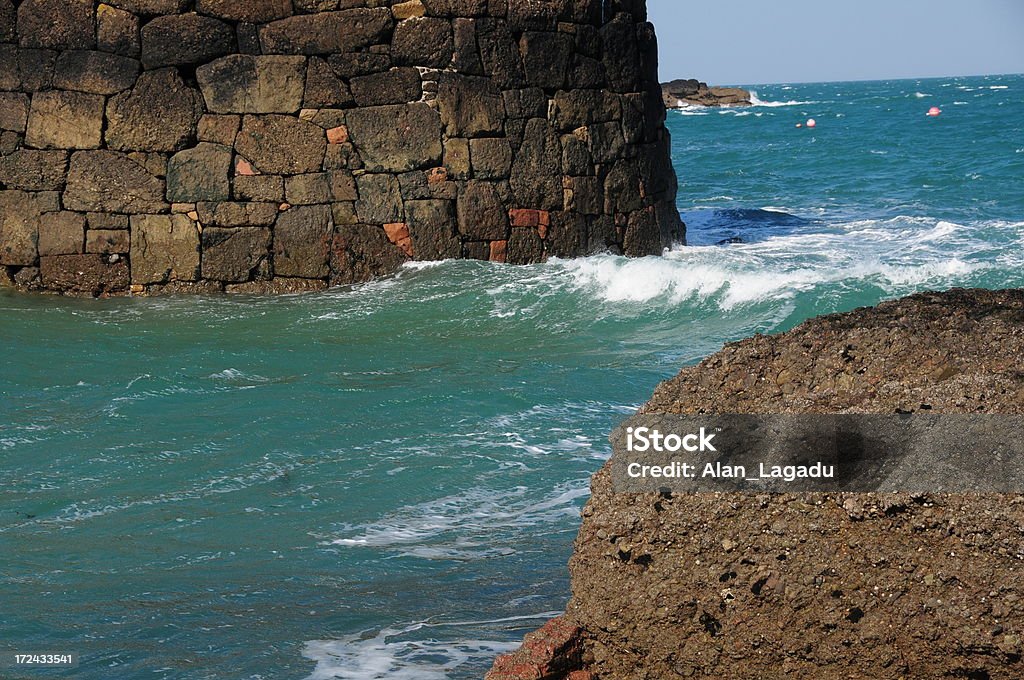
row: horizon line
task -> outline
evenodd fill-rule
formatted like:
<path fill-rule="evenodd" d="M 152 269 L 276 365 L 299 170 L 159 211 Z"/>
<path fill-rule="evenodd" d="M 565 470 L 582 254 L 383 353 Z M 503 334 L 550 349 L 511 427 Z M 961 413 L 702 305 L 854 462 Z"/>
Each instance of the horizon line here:
<path fill-rule="evenodd" d="M 705 80 L 709 87 L 745 87 L 769 85 L 827 84 L 834 83 L 874 82 L 924 80 L 958 78 L 998 77 L 1013 76 L 1024 76 L 1024 72 L 1007 72 L 1003 73 L 983 73 L 917 76 L 881 77 L 860 78 L 829 80 L 787 80 L 756 82 L 713 84 Z M 662 82 L 670 82 L 674 80 L 685 80 L 689 78 L 671 78 Z"/>

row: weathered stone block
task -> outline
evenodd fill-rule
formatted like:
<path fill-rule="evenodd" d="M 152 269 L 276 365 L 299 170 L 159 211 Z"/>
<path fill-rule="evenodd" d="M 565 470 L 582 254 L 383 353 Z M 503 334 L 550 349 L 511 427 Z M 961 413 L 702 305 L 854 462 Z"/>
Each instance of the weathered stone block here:
<path fill-rule="evenodd" d="M 190 5 L 189 0 L 107 0 L 109 4 L 132 13 L 146 16 L 176 14 L 185 10 Z"/>
<path fill-rule="evenodd" d="M 491 79 L 468 76 L 447 72 L 440 75 L 437 100 L 439 113 L 444 124 L 446 134 L 450 137 L 473 137 L 493 135 L 502 132 L 505 114 L 503 97 Z"/>
<path fill-rule="evenodd" d="M 173 152 L 186 147 L 195 133 L 197 124 L 202 112 L 202 100 L 198 91 L 187 86 L 174 69 L 162 69 L 142 74 L 131 91 L 113 97 L 107 107 L 107 128 L 105 138 L 109 148 L 121 151 L 142 151 Z"/>
<path fill-rule="evenodd" d="M 528 83 L 532 86 L 540 87 L 546 90 L 555 90 L 563 88 L 566 84 L 573 52 L 573 39 L 566 34 L 553 32 L 530 32 L 523 33 L 520 43 L 520 47 Z"/>
<path fill-rule="evenodd" d="M 392 56 L 395 62 L 400 65 L 442 69 L 448 67 L 453 58 L 453 35 L 451 22 L 443 19 L 428 17 L 412 18 L 402 21 L 396 26 L 392 41 Z"/>
<path fill-rule="evenodd" d="M 76 254 L 83 253 L 85 234 L 86 218 L 84 214 L 65 211 L 44 214 L 40 216 L 39 225 L 38 251 L 41 256 Z"/>
<path fill-rule="evenodd" d="M 594 90 L 579 89 L 557 92 L 552 99 L 551 123 L 558 129 L 567 132 L 594 123 L 617 121 L 621 118 L 621 105 L 618 97 L 603 90 Z"/>
<path fill-rule="evenodd" d="M 180 152 L 171 158 L 167 171 L 167 199 L 172 202 L 227 201 L 230 197 L 230 175 L 232 164 L 232 147 L 208 143 L 201 143 L 197 146 Z"/>
<path fill-rule="evenodd" d="M 457 206 L 458 225 L 460 234 L 470 240 L 499 240 L 507 238 L 509 227 L 508 214 L 493 183 L 473 180 L 467 183 L 459 195 Z"/>
<path fill-rule="evenodd" d="M 605 178 L 604 192 L 605 198 L 605 214 L 623 214 L 630 213 L 643 207 L 643 197 L 641 193 L 641 184 L 636 162 L 629 160 L 620 160 L 613 165 Z"/>
<path fill-rule="evenodd" d="M 260 29 L 260 41 L 264 54 L 324 54 L 357 52 L 373 45 L 386 42 L 394 24 L 390 10 L 384 8 L 358 8 L 341 11 L 291 17 L 272 22 Z"/>
<path fill-rule="evenodd" d="M 15 87 L 26 92 L 34 92 L 51 89 L 54 70 L 54 66 L 58 53 L 52 50 L 42 49 L 20 49 L 13 53 L 18 83 Z M 4 66 L 0 65 L 0 71 L 4 70 Z M 0 75 L 0 80 L 7 79 Z M 4 58 L 0 56 L 0 63 Z M 1 51 L 4 46 L 0 46 Z"/>
<path fill-rule="evenodd" d="M 40 274 L 42 285 L 49 290 L 68 294 L 87 295 L 98 297 L 126 292 L 129 287 L 129 271 L 127 261 L 115 255 L 83 254 L 79 255 L 59 255 L 40 258 Z"/>
<path fill-rule="evenodd" d="M 559 138 L 544 119 L 531 119 L 527 124 L 522 145 L 519 149 L 512 167 L 510 183 L 516 203 L 521 206 L 549 210 L 561 209 L 563 202 L 561 175 L 561 151 Z"/>
<path fill-rule="evenodd" d="M 128 254 L 130 250 L 130 232 L 126 230 L 90 230 L 86 232 L 85 252 L 92 254 Z"/>
<path fill-rule="evenodd" d="M 421 17 L 425 15 L 426 11 L 424 6 L 421 0 L 407 0 L 409 1 L 396 3 L 392 7 L 392 14 L 399 21 L 415 17 Z"/>
<path fill-rule="evenodd" d="M 105 95 L 115 94 L 131 87 L 135 82 L 139 72 L 139 63 L 133 59 L 103 52 L 77 50 L 64 52 L 57 59 L 54 72 L 53 83 L 55 88 Z"/>
<path fill-rule="evenodd" d="M 288 116 L 276 115 L 257 116 L 247 115 L 243 121 L 242 129 L 236 140 L 236 150 L 250 160 L 260 171 L 273 174 L 297 174 L 315 172 L 321 169 L 327 144 L 326 135 L 323 129 L 314 124 Z"/>
<path fill-rule="evenodd" d="M 241 118 L 236 115 L 207 115 L 202 116 L 199 121 L 197 137 L 200 142 L 207 142 L 229 146 L 233 146 L 240 126 Z"/>
<path fill-rule="evenodd" d="M 286 202 L 298 206 L 305 205 L 323 204 L 331 202 L 331 187 L 330 174 L 326 172 L 295 175 L 285 180 Z"/>
<path fill-rule="evenodd" d="M 506 245 L 505 261 L 510 264 L 520 265 L 537 263 L 544 260 L 544 246 L 543 242 L 535 229 L 512 229 Z"/>
<path fill-rule="evenodd" d="M 610 89 L 615 92 L 629 92 L 636 91 L 637 85 L 641 80 L 641 57 L 637 39 L 636 25 L 630 15 L 621 12 L 601 28 L 601 37 L 604 48 L 603 61 L 608 76 Z"/>
<path fill-rule="evenodd" d="M 200 240 L 199 231 L 195 223 L 185 215 L 139 215 L 131 217 L 131 275 L 133 284 L 160 284 L 172 281 L 193 281 L 197 279 L 200 265 Z"/>
<path fill-rule="evenodd" d="M 202 255 L 201 272 L 203 278 L 221 281 L 239 283 L 258 278 L 265 278 L 270 272 L 269 266 L 271 253 L 271 230 L 267 228 L 228 228 L 206 227 L 202 233 Z"/>
<path fill-rule="evenodd" d="M 101 213 L 89 213 L 87 217 L 89 230 L 125 230 L 129 229 L 129 216 L 121 214 Z"/>
<path fill-rule="evenodd" d="M 190 13 L 177 15 L 162 16 L 148 22 L 141 30 L 142 52 L 142 64 L 148 69 L 170 66 L 201 64 L 236 50 L 235 32 L 230 25 L 216 19 Z"/>
<path fill-rule="evenodd" d="M 649 255 L 661 255 L 663 247 L 661 236 L 653 206 L 630 214 L 623 242 L 623 249 L 625 254 L 630 257 L 641 257 Z"/>
<path fill-rule="evenodd" d="M 421 0 L 429 16 L 453 17 L 458 16 L 464 17 L 477 16 L 486 16 L 488 12 L 488 0 Z"/>
<path fill-rule="evenodd" d="M 475 19 L 467 18 L 456 18 L 453 22 L 453 38 L 452 43 L 453 51 L 451 68 L 456 71 L 464 74 L 481 76 L 485 75 L 478 45 Z"/>
<path fill-rule="evenodd" d="M 507 139 L 503 138 L 482 138 L 470 140 L 470 153 L 473 177 L 477 179 L 507 179 L 510 175 L 512 160 L 512 151 Z"/>
<path fill-rule="evenodd" d="M 355 180 L 351 172 L 342 170 L 329 171 L 331 196 L 333 201 L 355 201 L 359 198 Z"/>
<path fill-rule="evenodd" d="M 277 203 L 234 202 L 204 203 L 197 204 L 197 210 L 201 223 L 208 226 L 235 227 L 271 226 L 276 219 L 280 207 Z"/>
<path fill-rule="evenodd" d="M 401 172 L 438 166 L 442 160 L 441 121 L 437 113 L 425 103 L 410 104 L 356 109 L 348 112 L 347 119 L 350 136 L 367 170 L 374 172 Z"/>
<path fill-rule="evenodd" d="M 342 53 L 330 55 L 327 59 L 329 65 L 337 76 L 346 79 L 388 70 L 393 65 L 389 54 L 374 52 L 356 52 L 354 53 Z"/>
<path fill-rule="evenodd" d="M 55 192 L 39 193 L 31 193 L 14 190 L 0 191 L 0 265 L 18 265 L 25 266 L 34 265 L 39 257 L 37 249 L 40 219 L 43 213 L 59 210 L 58 196 Z"/>
<path fill-rule="evenodd" d="M 359 197 L 356 206 L 359 220 L 368 224 L 375 224 L 396 223 L 403 220 L 403 210 L 399 182 L 394 176 L 387 174 L 364 174 L 356 178 Z"/>
<path fill-rule="evenodd" d="M 10 189 L 18 189 L 34 191 L 59 190 L 63 187 L 68 155 L 66 151 L 41 151 L 20 149 L 12 153 L 0 157 L 0 183 Z"/>
<path fill-rule="evenodd" d="M 95 35 L 92 0 L 24 0 L 18 8 L 17 19 L 17 32 L 22 47 L 46 48 L 61 50 L 90 49 L 95 46 Z"/>
<path fill-rule="evenodd" d="M 196 8 L 199 13 L 231 21 L 236 21 L 256 23 L 264 23 L 290 16 L 293 10 L 291 0 L 197 0 Z"/>
<path fill-rule="evenodd" d="M 306 61 L 305 57 L 231 55 L 202 66 L 195 73 L 209 111 L 216 113 L 295 113 L 302 107 L 306 76 Z"/>
<path fill-rule="evenodd" d="M 280 215 L 274 228 L 274 275 L 316 279 L 329 277 L 329 258 L 333 227 L 330 207 L 325 205 L 294 207 Z"/>
<path fill-rule="evenodd" d="M 470 140 L 458 138 L 451 138 L 446 141 L 444 147 L 444 168 L 448 178 L 455 180 L 469 179 L 471 172 L 470 147 Z"/>
<path fill-rule="evenodd" d="M 327 107 L 349 107 L 355 103 L 347 84 L 335 74 L 327 62 L 320 57 L 311 57 L 308 63 L 303 101 L 303 107 L 312 109 Z"/>
<path fill-rule="evenodd" d="M 27 145 L 35 148 L 92 149 L 100 147 L 102 134 L 104 97 L 77 92 L 50 91 L 33 94 L 25 141 Z"/>
<path fill-rule="evenodd" d="M 123 154 L 106 150 L 76 152 L 72 155 L 66 189 L 63 196 L 64 207 L 70 210 L 87 212 L 138 213 L 158 213 L 166 211 L 169 207 L 164 196 L 164 182 L 153 175 L 143 167 Z"/>
<path fill-rule="evenodd" d="M 418 101 L 422 95 L 421 78 L 417 69 L 409 67 L 393 68 L 387 71 L 353 78 L 350 83 L 351 91 L 357 105 L 363 107 L 369 107 Z"/>
<path fill-rule="evenodd" d="M 444 200 L 418 200 L 406 202 L 406 218 L 412 243 L 415 259 L 423 261 L 441 260 L 459 257 L 461 253 L 461 242 L 456 233 L 452 202 Z"/>
<path fill-rule="evenodd" d="M 285 200 L 284 177 L 272 175 L 257 175 L 255 176 L 237 176 L 234 180 L 234 199 L 242 201 L 273 202 L 279 203 Z"/>
<path fill-rule="evenodd" d="M 7 130 L 19 133 L 25 133 L 29 112 L 29 97 L 21 93 L 0 92 L 0 130 Z"/>
<path fill-rule="evenodd" d="M 390 242 L 381 226 L 358 224 L 344 224 L 338 226 L 331 245 L 330 267 L 331 271 L 330 284 L 335 285 L 357 283 L 393 273 L 408 259 L 407 255 L 397 246 Z"/>
<path fill-rule="evenodd" d="M 96 20 L 97 36 L 97 48 L 103 51 L 130 57 L 137 58 L 141 53 L 141 48 L 138 17 L 131 13 L 114 7 L 108 4 L 101 3 L 97 8 Z"/>
<path fill-rule="evenodd" d="M 541 88 L 526 88 L 503 91 L 502 95 L 505 108 L 508 118 L 526 119 L 547 117 L 548 101 L 546 96 Z"/>
<path fill-rule="evenodd" d="M 16 9 L 12 0 L 0 0 L 0 42 L 14 42 L 16 38 L 15 30 L 16 22 Z"/>

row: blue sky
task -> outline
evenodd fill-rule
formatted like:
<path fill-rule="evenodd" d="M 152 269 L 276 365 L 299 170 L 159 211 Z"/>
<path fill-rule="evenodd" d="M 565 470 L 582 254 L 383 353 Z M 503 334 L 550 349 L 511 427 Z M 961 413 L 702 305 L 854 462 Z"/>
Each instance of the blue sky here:
<path fill-rule="evenodd" d="M 710 0 L 699 2 L 683 0 L 648 0 L 649 16 L 658 29 L 662 80 L 691 76 L 714 85 L 899 78 L 1024 72 L 1024 0 Z"/>

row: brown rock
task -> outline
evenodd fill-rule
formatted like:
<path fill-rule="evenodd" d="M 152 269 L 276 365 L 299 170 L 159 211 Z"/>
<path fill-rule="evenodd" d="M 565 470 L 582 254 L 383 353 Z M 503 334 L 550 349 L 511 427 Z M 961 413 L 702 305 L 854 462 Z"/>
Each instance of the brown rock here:
<path fill-rule="evenodd" d="M 399 182 L 394 176 L 387 174 L 364 174 L 356 177 L 359 199 L 356 204 L 359 220 L 365 223 L 378 225 L 401 222 L 403 218 L 403 210 Z"/>
<path fill-rule="evenodd" d="M 189 0 L 108 0 L 108 4 L 132 13 L 146 16 L 176 14 L 183 12 L 190 5 Z"/>
<path fill-rule="evenodd" d="M 443 19 L 431 17 L 405 19 L 396 26 L 392 41 L 392 57 L 397 65 L 444 69 L 450 65 L 453 55 L 453 36 L 451 23 Z"/>
<path fill-rule="evenodd" d="M 141 32 L 142 62 L 146 69 L 154 69 L 166 66 L 201 64 L 230 53 L 236 50 L 235 32 L 229 25 L 219 20 L 191 13 L 157 17 L 144 25 Z"/>
<path fill-rule="evenodd" d="M 41 214 L 59 210 L 59 196 L 56 192 L 32 193 L 14 190 L 0 191 L 0 265 L 13 265 L 28 266 L 36 264 L 38 257 L 37 247 Z"/>
<path fill-rule="evenodd" d="M 25 133 L 29 112 L 29 97 L 21 93 L 0 92 L 0 130 L 7 130 L 19 133 Z"/>
<path fill-rule="evenodd" d="M 329 173 L 321 172 L 293 176 L 285 179 L 285 194 L 287 202 L 293 205 L 304 205 L 325 204 L 331 202 L 331 178 Z"/>
<path fill-rule="evenodd" d="M 383 8 L 357 8 L 348 10 L 290 17 L 273 22 L 260 29 L 260 41 L 264 54 L 326 54 L 358 52 L 372 45 L 384 43 L 393 26 L 392 12 Z"/>
<path fill-rule="evenodd" d="M 537 229 L 512 229 L 506 248 L 506 261 L 510 264 L 531 264 L 542 262 L 544 258 L 544 245 Z"/>
<path fill-rule="evenodd" d="M 33 94 L 25 141 L 28 146 L 36 148 L 91 149 L 100 147 L 103 125 L 103 114 L 104 100 L 102 96 L 86 94 L 78 92 L 50 91 Z"/>
<path fill-rule="evenodd" d="M 236 140 L 236 150 L 254 163 L 261 171 L 273 174 L 298 174 L 318 171 L 322 167 L 327 141 L 323 129 L 311 123 L 286 116 L 277 115 L 257 116 L 246 115 L 244 119 L 242 129 Z"/>
<path fill-rule="evenodd" d="M 507 139 L 503 138 L 482 138 L 470 140 L 470 153 L 473 177 L 477 179 L 507 179 L 510 175 L 512 160 L 512 151 Z"/>
<path fill-rule="evenodd" d="M 391 7 L 394 18 L 398 20 L 403 20 L 415 17 L 423 17 L 426 11 L 424 6 L 421 0 L 409 0 L 405 2 L 399 2 Z"/>
<path fill-rule="evenodd" d="M 204 142 L 193 148 L 182 151 L 173 156 L 168 164 L 167 175 L 167 199 L 172 202 L 227 201 L 230 197 L 230 174 L 232 162 L 232 147 Z"/>
<path fill-rule="evenodd" d="M 399 104 L 418 101 L 423 93 L 419 71 L 414 68 L 404 67 L 402 68 L 393 68 L 387 71 L 353 78 L 350 83 L 351 91 L 357 105 L 361 107 L 372 107 L 393 104 Z"/>
<path fill-rule="evenodd" d="M 49 256 L 40 258 L 40 275 L 42 285 L 49 290 L 68 294 L 100 297 L 127 292 L 129 285 L 129 269 L 126 260 L 116 255 L 77 254 Z"/>
<path fill-rule="evenodd" d="M 498 241 L 491 241 L 489 245 L 489 261 L 499 263 L 506 263 L 508 242 L 507 240 L 502 240 Z"/>
<path fill-rule="evenodd" d="M 198 141 L 207 142 L 229 146 L 233 146 L 240 126 L 241 118 L 236 115 L 212 115 L 208 114 L 201 117 L 198 124 Z"/>
<path fill-rule="evenodd" d="M 347 127 L 348 126 L 342 125 L 327 130 L 328 143 L 333 145 L 336 144 L 343 144 L 349 141 L 349 135 Z"/>
<path fill-rule="evenodd" d="M 470 137 L 489 136 L 502 132 L 505 112 L 503 98 L 492 80 L 444 72 L 440 75 L 437 101 L 439 112 L 448 137 Z"/>
<path fill-rule="evenodd" d="M 271 203 L 222 202 L 218 203 L 197 203 L 197 212 L 201 223 L 207 226 L 234 227 L 272 226 L 276 219 L 279 208 L 279 204 Z"/>
<path fill-rule="evenodd" d="M 10 189 L 37 191 L 59 190 L 63 188 L 68 159 L 68 153 L 64 151 L 41 151 L 20 149 L 12 153 L 0 157 L 0 183 Z"/>
<path fill-rule="evenodd" d="M 508 237 L 509 217 L 495 188 L 492 183 L 474 180 L 467 182 L 459 195 L 457 206 L 458 223 L 460 234 L 470 240 L 504 240 Z"/>
<path fill-rule="evenodd" d="M 406 219 L 416 259 L 427 261 L 457 258 L 461 253 L 461 243 L 456 233 L 452 202 L 444 200 L 415 200 L 406 202 Z"/>
<path fill-rule="evenodd" d="M 558 137 L 545 120 L 539 119 L 530 119 L 527 123 L 522 144 L 518 150 L 512 167 L 510 183 L 516 203 L 521 206 L 549 210 L 559 210 L 563 204 L 561 165 L 561 149 Z"/>
<path fill-rule="evenodd" d="M 16 11 L 13 0 L 0 0 L 0 42 L 14 42 L 16 38 L 15 28 L 16 24 Z"/>
<path fill-rule="evenodd" d="M 540 87 L 546 90 L 557 90 L 563 88 L 566 84 L 570 63 L 574 48 L 571 36 L 563 33 L 545 31 L 539 32 L 527 31 L 520 40 L 520 50 L 522 54 L 527 81 L 532 86 Z"/>
<path fill-rule="evenodd" d="M 90 49 L 95 46 L 95 36 L 92 0 L 25 0 L 18 6 L 17 21 L 17 29 L 21 47 L 46 48 L 59 50 Z"/>
<path fill-rule="evenodd" d="M 169 208 L 164 196 L 164 182 L 153 175 L 143 167 L 123 154 L 104 150 L 76 152 L 72 155 L 66 188 L 63 198 L 65 209 L 86 212 L 106 212 L 143 214 L 164 212 Z"/>
<path fill-rule="evenodd" d="M 187 86 L 174 69 L 162 69 L 142 74 L 131 91 L 112 97 L 107 107 L 107 126 L 105 138 L 109 148 L 121 151 L 144 151 L 173 152 L 184 148 L 195 134 L 198 121 L 202 113 L 202 99 L 197 91 Z"/>
<path fill-rule="evenodd" d="M 284 177 L 269 175 L 257 175 L 255 176 L 238 176 L 233 180 L 234 198 L 241 201 L 250 201 L 279 203 L 285 199 Z"/>
<path fill-rule="evenodd" d="M 139 63 L 133 59 L 98 51 L 69 51 L 61 53 L 56 62 L 53 83 L 55 88 L 105 95 L 115 94 L 131 87 L 135 82 L 139 72 Z"/>
<path fill-rule="evenodd" d="M 402 172 L 439 166 L 442 158 L 441 123 L 437 113 L 425 103 L 410 104 L 356 109 L 347 113 L 347 123 L 350 137 L 369 172 Z"/>
<path fill-rule="evenodd" d="M 303 102 L 304 108 L 347 107 L 354 105 L 354 100 L 347 84 L 335 74 L 327 62 L 319 57 L 310 57 L 307 69 Z"/>
<path fill-rule="evenodd" d="M 384 231 L 380 226 L 360 224 L 339 224 L 332 242 L 330 263 L 331 273 L 330 285 L 358 283 L 394 273 L 409 259 L 400 248 L 389 241 Z"/>
<path fill-rule="evenodd" d="M 230 55 L 200 67 L 196 73 L 208 110 L 215 113 L 295 113 L 302 107 L 306 76 L 306 61 L 305 57 Z"/>
<path fill-rule="evenodd" d="M 274 275 L 314 279 L 328 278 L 329 274 L 329 258 L 333 229 L 331 210 L 328 205 L 295 207 L 280 215 L 274 228 Z"/>
<path fill-rule="evenodd" d="M 258 278 L 266 278 L 269 274 L 272 233 L 270 229 L 253 227 L 233 228 L 206 227 L 202 233 L 202 260 L 201 269 L 203 278 L 222 281 L 239 283 Z"/>
<path fill-rule="evenodd" d="M 39 229 L 38 249 L 40 256 L 75 254 L 82 254 L 85 237 L 86 216 L 80 213 L 64 211 L 44 214 L 40 216 Z"/>
<path fill-rule="evenodd" d="M 138 17 L 131 13 L 107 4 L 100 3 L 97 8 L 96 18 L 97 36 L 97 46 L 100 50 L 129 57 L 136 58 L 141 54 L 141 47 Z"/>
<path fill-rule="evenodd" d="M 130 250 L 130 232 L 126 230 L 88 230 L 86 234 L 85 252 L 92 254 L 128 254 Z"/>
<path fill-rule="evenodd" d="M 408 256 L 413 258 L 414 254 L 410 233 L 406 223 L 393 223 L 383 225 L 385 233 L 388 239 Z"/>
<path fill-rule="evenodd" d="M 292 0 L 246 0 L 242 2 L 235 0 L 197 0 L 196 10 L 200 13 L 231 21 L 238 21 L 254 23 L 264 23 L 290 16 L 292 12 Z"/>

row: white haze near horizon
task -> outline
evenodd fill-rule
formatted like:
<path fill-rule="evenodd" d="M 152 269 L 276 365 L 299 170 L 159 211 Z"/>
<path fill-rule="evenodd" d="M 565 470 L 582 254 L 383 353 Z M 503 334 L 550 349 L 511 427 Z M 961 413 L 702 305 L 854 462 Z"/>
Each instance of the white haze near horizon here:
<path fill-rule="evenodd" d="M 859 0 L 852 2 L 800 0 L 717 0 L 698 2 L 675 0 L 648 0 L 649 16 L 658 29 L 661 79 L 696 78 L 714 85 L 738 85 L 1024 73 L 1024 2 L 1018 0 Z"/>

